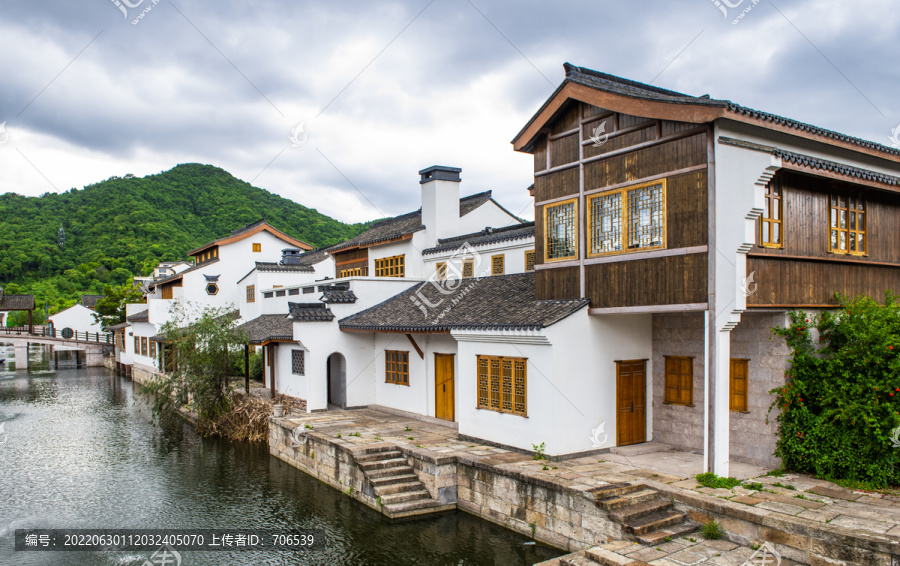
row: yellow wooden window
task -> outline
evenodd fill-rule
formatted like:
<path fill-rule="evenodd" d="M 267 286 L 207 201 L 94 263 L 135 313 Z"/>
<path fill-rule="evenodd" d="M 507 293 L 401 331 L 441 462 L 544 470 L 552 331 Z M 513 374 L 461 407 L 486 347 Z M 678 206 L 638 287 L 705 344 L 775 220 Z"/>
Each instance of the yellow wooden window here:
<path fill-rule="evenodd" d="M 491 275 L 503 275 L 505 270 L 505 256 L 502 254 L 498 255 L 491 256 Z"/>
<path fill-rule="evenodd" d="M 409 386 L 409 351 L 399 351 L 385 350 L 385 367 L 386 383 L 390 383 Z"/>
<path fill-rule="evenodd" d="M 577 204 L 577 199 L 571 199 L 559 203 L 545 206 L 544 211 L 545 249 L 545 261 L 556 261 L 576 259 L 578 255 Z"/>
<path fill-rule="evenodd" d="M 666 181 L 662 180 L 653 182 L 616 189 L 588 197 L 586 208 L 588 212 L 588 256 L 593 257 L 601 255 L 662 248 L 666 246 Z"/>
<path fill-rule="evenodd" d="M 438 262 L 436 265 L 436 280 L 441 281 L 445 281 L 447 278 L 447 266 L 446 262 Z"/>
<path fill-rule="evenodd" d="M 148 341 L 147 337 L 142 337 L 141 340 L 141 355 L 146 357 L 148 353 Z"/>
<path fill-rule="evenodd" d="M 522 416 L 527 416 L 527 358 L 500 357 L 494 356 L 477 356 L 477 408 L 490 410 Z"/>
<path fill-rule="evenodd" d="M 472 278 L 474 275 L 474 259 L 467 259 L 463 261 L 462 278 Z"/>
<path fill-rule="evenodd" d="M 693 406 L 692 396 L 693 390 L 693 358 L 688 357 L 670 356 L 665 356 L 665 389 L 664 402 L 668 404 L 675 404 Z"/>
<path fill-rule="evenodd" d="M 858 195 L 854 193 L 836 192 L 830 196 L 830 232 L 829 251 L 836 253 L 862 255 L 866 254 L 866 210 L 864 200 Z"/>
<path fill-rule="evenodd" d="M 747 412 L 748 408 L 749 361 L 745 359 L 730 359 L 730 411 Z"/>
<path fill-rule="evenodd" d="M 350 269 L 345 269 L 340 271 L 339 276 L 341 278 L 347 277 L 364 276 L 364 268 L 352 268 Z"/>
<path fill-rule="evenodd" d="M 246 288 L 246 303 L 255 303 L 255 285 L 248 285 Z"/>
<path fill-rule="evenodd" d="M 253 242 L 252 247 L 253 252 L 261 252 L 261 243 L 254 243 Z"/>
<path fill-rule="evenodd" d="M 375 277 L 405 277 L 405 255 L 397 255 L 399 256 L 394 256 L 375 260 Z"/>
<path fill-rule="evenodd" d="M 535 250 L 526 250 L 525 253 L 525 271 L 533 271 L 535 264 Z"/>
<path fill-rule="evenodd" d="M 774 177 L 765 188 L 765 206 L 764 211 L 760 218 L 760 246 L 764 247 L 779 248 L 783 247 L 783 208 L 782 189 L 779 177 Z"/>

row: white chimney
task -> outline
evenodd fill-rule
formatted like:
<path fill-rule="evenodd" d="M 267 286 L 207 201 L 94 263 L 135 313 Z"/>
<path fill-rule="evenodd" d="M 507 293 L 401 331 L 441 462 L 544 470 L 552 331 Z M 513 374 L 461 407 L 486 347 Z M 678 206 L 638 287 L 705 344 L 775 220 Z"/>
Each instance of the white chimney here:
<path fill-rule="evenodd" d="M 451 237 L 459 235 L 460 218 L 459 207 L 459 189 L 461 168 L 438 166 L 432 166 L 419 171 L 422 197 L 422 222 L 425 227 L 425 233 L 426 245 L 432 246 L 436 244 L 438 239 Z"/>

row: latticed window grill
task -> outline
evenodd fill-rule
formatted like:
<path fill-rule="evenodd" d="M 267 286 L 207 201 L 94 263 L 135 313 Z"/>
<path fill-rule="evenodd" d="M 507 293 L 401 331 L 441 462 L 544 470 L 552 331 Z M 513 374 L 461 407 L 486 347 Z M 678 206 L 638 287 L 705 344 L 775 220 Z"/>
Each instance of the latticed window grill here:
<path fill-rule="evenodd" d="M 339 278 L 360 276 L 364 276 L 365 274 L 364 268 L 353 268 L 347 269 L 340 271 Z M 303 292 L 306 292 L 305 288 Z"/>
<path fill-rule="evenodd" d="M 248 285 L 246 288 L 246 303 L 255 303 L 255 285 Z"/>
<path fill-rule="evenodd" d="M 533 271 L 535 268 L 535 250 L 526 250 L 525 253 L 525 271 Z"/>
<path fill-rule="evenodd" d="M 622 251 L 622 196 L 621 191 L 609 194 L 600 195 L 590 199 L 588 207 L 590 211 L 590 254 L 597 254 L 618 252 Z"/>
<path fill-rule="evenodd" d="M 505 271 L 505 256 L 502 254 L 498 255 L 491 256 L 491 275 L 503 275 Z"/>
<path fill-rule="evenodd" d="M 150 357 L 155 358 L 157 353 L 157 349 L 156 342 L 152 340 L 150 340 L 149 345 L 149 353 Z"/>
<path fill-rule="evenodd" d="M 775 177 L 770 181 L 765 190 L 765 208 L 763 213 L 760 217 L 760 245 L 767 247 L 783 247 L 783 209 L 782 190 L 779 178 Z"/>
<path fill-rule="evenodd" d="M 440 262 L 436 264 L 436 280 L 443 281 L 447 279 L 447 264 L 444 262 Z"/>
<path fill-rule="evenodd" d="M 405 277 L 405 255 L 394 256 L 375 260 L 375 277 Z"/>
<path fill-rule="evenodd" d="M 478 390 L 478 408 L 491 410 L 523 416 L 527 416 L 527 384 L 526 369 L 527 359 L 490 356 L 478 356 L 477 362 Z"/>
<path fill-rule="evenodd" d="M 298 350 L 294 349 L 296 350 L 292 350 L 292 373 L 295 375 L 301 376 L 305 375 L 305 352 L 302 350 Z"/>
<path fill-rule="evenodd" d="M 385 350 L 385 364 L 386 382 L 403 385 L 409 385 L 409 352 L 403 351 L 395 351 Z"/>
<path fill-rule="evenodd" d="M 474 260 L 470 259 L 466 259 L 468 260 L 464 260 L 463 265 L 462 274 L 463 278 L 472 278 L 474 275 Z"/>
<path fill-rule="evenodd" d="M 866 254 L 866 212 L 864 200 L 856 194 L 832 193 L 830 203 L 830 251 L 834 253 L 861 255 Z"/>
<path fill-rule="evenodd" d="M 658 247 L 662 246 L 664 242 L 664 186 L 660 183 L 627 191 L 628 203 L 628 249 L 634 249 Z"/>
<path fill-rule="evenodd" d="M 573 259 L 577 257 L 577 229 L 576 225 L 577 209 L 576 199 L 557 204 L 545 206 L 545 254 L 547 260 Z"/>

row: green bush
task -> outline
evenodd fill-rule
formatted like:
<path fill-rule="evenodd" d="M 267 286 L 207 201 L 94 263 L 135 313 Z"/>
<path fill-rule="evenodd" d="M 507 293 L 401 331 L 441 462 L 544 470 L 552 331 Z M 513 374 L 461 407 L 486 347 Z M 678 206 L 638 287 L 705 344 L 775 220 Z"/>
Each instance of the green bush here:
<path fill-rule="evenodd" d="M 877 488 L 900 484 L 900 448 L 894 448 L 893 432 L 900 424 L 900 310 L 896 296 L 888 292 L 883 306 L 867 296 L 850 300 L 840 297 L 840 311 L 812 316 L 798 312 L 790 312 L 790 327 L 773 329 L 776 335 L 784 337 L 791 350 L 791 369 L 786 372 L 786 385 L 772 390 L 775 399 L 770 410 L 780 409 L 776 455 L 782 458 L 785 469 L 864 487 Z M 818 340 L 814 339 L 813 329 L 818 330 Z"/>
<path fill-rule="evenodd" d="M 250 379 L 258 381 L 263 381 L 263 373 L 264 369 L 263 362 L 263 357 L 261 352 L 251 353 L 250 360 Z"/>

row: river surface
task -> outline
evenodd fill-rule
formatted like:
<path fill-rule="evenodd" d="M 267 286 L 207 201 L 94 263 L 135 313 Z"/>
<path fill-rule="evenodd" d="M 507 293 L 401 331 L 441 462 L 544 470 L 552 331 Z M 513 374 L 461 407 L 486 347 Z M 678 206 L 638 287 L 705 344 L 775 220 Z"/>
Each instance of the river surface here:
<path fill-rule="evenodd" d="M 265 529 L 315 529 L 323 543 L 315 550 L 304 552 L 283 550 L 216 552 L 181 552 L 182 566 L 284 564 L 369 566 L 438 565 L 530 565 L 563 554 L 555 549 L 528 543 L 528 538 L 461 512 L 440 517 L 393 523 L 372 510 L 269 455 L 267 446 L 200 438 L 184 423 L 163 428 L 153 423 L 139 387 L 103 368 L 51 370 L 45 354 L 38 347 L 31 351 L 32 368 L 19 372 L 0 366 L 0 565 L 143 565 L 153 552 L 29 552 L 13 550 L 15 529 L 199 529 L 222 528 Z M 0 358 L 13 358 L 13 349 L 0 345 Z"/>

